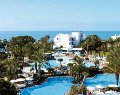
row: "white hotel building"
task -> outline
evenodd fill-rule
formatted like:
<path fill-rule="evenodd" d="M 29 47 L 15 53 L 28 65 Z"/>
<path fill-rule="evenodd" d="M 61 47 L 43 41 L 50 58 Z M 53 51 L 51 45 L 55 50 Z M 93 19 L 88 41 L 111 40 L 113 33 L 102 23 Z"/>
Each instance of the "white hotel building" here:
<path fill-rule="evenodd" d="M 120 37 L 120 35 L 115 35 L 110 37 L 113 39 L 114 40 Z"/>
<path fill-rule="evenodd" d="M 73 48 L 76 46 L 82 41 L 85 39 L 85 35 L 83 33 L 79 32 L 73 32 L 70 34 L 60 34 L 56 35 L 56 37 L 54 39 L 54 44 L 53 48 L 59 47 L 63 46 L 62 47 L 59 51 L 63 53 L 69 52 L 80 53 L 82 50 L 82 48 Z"/>
<path fill-rule="evenodd" d="M 54 39 L 54 44 L 53 48 L 62 46 L 64 48 L 72 48 L 76 46 L 82 41 L 85 39 L 85 35 L 84 37 L 83 33 L 79 32 L 73 32 L 69 35 L 70 34 L 60 34 L 56 35 L 56 37 Z"/>

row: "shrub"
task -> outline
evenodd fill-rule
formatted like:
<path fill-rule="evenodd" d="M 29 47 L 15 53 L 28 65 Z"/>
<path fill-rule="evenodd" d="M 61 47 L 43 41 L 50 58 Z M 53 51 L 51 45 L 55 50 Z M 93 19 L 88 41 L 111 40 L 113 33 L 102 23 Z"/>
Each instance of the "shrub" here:
<path fill-rule="evenodd" d="M 70 95 L 78 94 L 78 87 L 76 85 L 72 85 Z"/>
<path fill-rule="evenodd" d="M 0 95 L 16 95 L 17 93 L 17 91 L 14 85 L 13 85 L 9 82 L 8 81 L 0 80 Z"/>

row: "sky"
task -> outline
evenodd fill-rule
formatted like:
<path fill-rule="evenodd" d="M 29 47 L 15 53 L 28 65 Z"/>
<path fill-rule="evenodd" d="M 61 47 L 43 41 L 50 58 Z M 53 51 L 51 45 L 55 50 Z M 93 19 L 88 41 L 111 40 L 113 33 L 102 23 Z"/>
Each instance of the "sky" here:
<path fill-rule="evenodd" d="M 120 0 L 0 0 L 0 31 L 94 31 L 119 31 L 120 29 Z"/>

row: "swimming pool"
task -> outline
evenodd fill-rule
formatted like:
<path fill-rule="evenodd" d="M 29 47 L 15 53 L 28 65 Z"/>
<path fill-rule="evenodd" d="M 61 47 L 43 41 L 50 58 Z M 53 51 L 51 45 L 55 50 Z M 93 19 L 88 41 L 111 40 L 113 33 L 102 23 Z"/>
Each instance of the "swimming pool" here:
<path fill-rule="evenodd" d="M 101 85 L 105 87 L 111 84 L 116 84 L 115 75 L 114 74 L 110 74 L 104 73 L 106 74 L 97 74 L 96 77 L 92 78 L 86 78 L 84 82 L 85 84 L 85 86 L 89 86 L 96 87 L 96 85 Z M 120 80 L 119 82 L 119 87 L 120 85 Z"/>
<path fill-rule="evenodd" d="M 95 64 L 86 60 L 85 60 L 82 62 L 86 64 L 84 65 L 88 68 L 94 66 L 95 66 Z M 102 69 L 103 67 L 104 66 L 99 66 L 99 69 Z"/>
<path fill-rule="evenodd" d="M 94 63 L 86 62 L 85 62 L 85 66 L 89 68 L 89 67 L 94 66 L 96 65 Z"/>
<path fill-rule="evenodd" d="M 68 63 L 74 61 L 72 60 L 68 57 L 57 57 L 56 60 L 50 60 L 48 61 L 51 67 L 53 68 L 57 66 L 60 66 L 60 62 L 57 60 L 60 58 L 64 59 L 63 60 L 61 63 L 62 65 L 67 66 Z"/>
<path fill-rule="evenodd" d="M 58 60 L 60 58 L 64 59 L 63 60 L 61 63 L 62 65 L 66 65 L 66 67 L 68 62 L 72 62 L 74 60 L 72 60 L 68 57 L 58 57 L 54 58 L 57 60 L 49 60 L 48 63 L 51 65 L 49 66 L 53 68 L 60 65 L 60 62 Z M 31 64 L 31 66 L 35 64 L 36 63 L 29 63 L 30 66 Z M 49 67 L 47 65 L 44 66 Z"/>
<path fill-rule="evenodd" d="M 52 68 L 56 68 L 54 67 L 60 66 L 60 62 L 58 60 L 60 58 L 64 59 L 63 60 L 61 63 L 63 66 L 68 66 L 66 65 L 70 62 L 73 62 L 73 60 L 72 60 L 68 57 L 58 57 L 54 58 L 57 60 L 49 60 L 48 63 L 51 65 L 49 66 L 44 64 L 44 65 L 44 66 L 43 66 L 41 66 L 41 70 L 45 70 L 43 71 L 48 72 L 48 70 L 46 68 L 49 68 L 51 67 Z M 23 68 L 23 72 L 30 73 L 32 71 L 30 71 L 32 67 L 35 69 L 35 66 L 34 67 L 35 63 L 29 63 L 30 66 L 25 67 Z M 45 67 L 43 67 L 45 66 L 47 67 L 45 68 Z M 33 71 L 36 72 L 35 70 Z M 38 65 L 39 65 L 39 64 L 38 63 Z"/>
<path fill-rule="evenodd" d="M 65 93 L 65 92 L 69 91 L 72 85 L 73 77 L 65 76 L 61 76 L 63 77 L 51 77 L 46 80 L 46 82 L 40 85 L 26 88 L 21 91 L 21 95 L 64 95 Z"/>

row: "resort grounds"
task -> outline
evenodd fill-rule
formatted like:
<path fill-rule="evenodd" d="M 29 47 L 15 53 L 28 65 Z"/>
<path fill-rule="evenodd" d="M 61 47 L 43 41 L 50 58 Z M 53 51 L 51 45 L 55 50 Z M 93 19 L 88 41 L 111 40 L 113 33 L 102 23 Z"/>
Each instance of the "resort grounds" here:
<path fill-rule="evenodd" d="M 76 48 L 80 48 L 81 46 L 84 51 L 84 52 L 77 51 L 67 52 L 69 51 L 63 52 L 58 52 L 59 49 L 63 49 L 61 47 L 54 49 L 50 47 L 54 44 L 52 41 L 49 41 L 50 36 L 46 36 L 42 38 L 38 41 L 36 41 L 31 37 L 27 36 L 23 36 L 13 37 L 11 41 L 9 42 L 8 43 L 5 39 L 2 43 L 5 48 L 3 49 L 4 53 L 2 53 L 4 57 L 2 57 L 0 65 L 1 81 L 6 83 L 7 82 L 9 86 L 14 88 L 11 88 L 10 90 L 12 94 L 12 90 L 13 91 L 19 95 L 119 95 L 120 93 L 120 83 L 119 79 L 120 67 L 119 63 L 120 61 L 120 39 L 112 40 L 103 41 L 93 34 L 92 36 L 88 36 L 85 41 L 81 42 Z M 7 48 L 6 46 L 7 43 Z"/>

